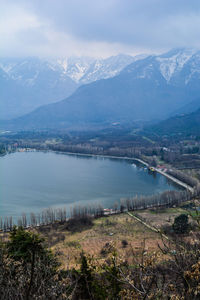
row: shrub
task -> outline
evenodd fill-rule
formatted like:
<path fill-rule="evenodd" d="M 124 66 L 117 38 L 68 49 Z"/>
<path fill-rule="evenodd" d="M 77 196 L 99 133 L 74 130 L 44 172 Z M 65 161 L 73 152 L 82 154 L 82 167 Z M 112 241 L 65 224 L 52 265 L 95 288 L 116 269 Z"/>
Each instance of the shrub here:
<path fill-rule="evenodd" d="M 111 253 L 115 250 L 112 244 L 111 244 L 107 242 L 102 248 L 100 252 L 101 255 L 104 256 L 105 256 Z"/>
<path fill-rule="evenodd" d="M 93 226 L 93 220 L 91 216 L 87 215 L 83 216 L 79 216 L 71 218 L 66 222 L 65 229 L 72 232 L 82 232 L 80 231 L 84 230 L 89 227 L 89 228 Z"/>
<path fill-rule="evenodd" d="M 126 248 L 128 244 L 127 240 L 122 240 L 121 243 L 122 243 L 122 247 L 125 248 Z"/>
<path fill-rule="evenodd" d="M 188 216 L 186 214 L 182 214 L 176 217 L 172 226 L 175 233 L 179 234 L 183 234 L 187 232 L 188 232 L 189 226 L 188 220 Z"/>
<path fill-rule="evenodd" d="M 39 235 L 26 231 L 21 227 L 18 228 L 18 230 L 15 226 L 13 230 L 10 234 L 10 243 L 9 241 L 7 245 L 8 251 L 8 255 L 15 260 L 23 260 L 29 262 L 31 262 L 35 254 L 39 254 L 39 255 L 44 253 L 45 249 L 43 245 L 43 239 L 39 237 Z"/>

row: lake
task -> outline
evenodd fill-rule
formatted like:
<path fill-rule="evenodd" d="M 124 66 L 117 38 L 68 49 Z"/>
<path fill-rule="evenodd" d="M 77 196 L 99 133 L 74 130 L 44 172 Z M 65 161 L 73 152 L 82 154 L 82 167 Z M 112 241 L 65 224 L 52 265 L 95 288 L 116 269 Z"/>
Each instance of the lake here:
<path fill-rule="evenodd" d="M 148 194 L 154 194 L 169 190 L 179 189 L 174 184 L 169 182 L 166 178 L 159 174 L 151 173 L 145 168 L 128 160 L 122 159 L 114 159 L 99 157 L 59 154 L 51 152 L 17 152 L 0 157 L 0 216 L 13 216 L 14 218 L 21 216 L 22 212 L 29 214 L 31 212 L 37 213 L 46 208 L 51 207 L 65 207 L 69 212 L 72 205 L 84 205 L 96 203 L 101 204 L 106 208 L 111 207 L 114 203 L 119 202 L 121 198 L 131 197 L 135 195 Z"/>

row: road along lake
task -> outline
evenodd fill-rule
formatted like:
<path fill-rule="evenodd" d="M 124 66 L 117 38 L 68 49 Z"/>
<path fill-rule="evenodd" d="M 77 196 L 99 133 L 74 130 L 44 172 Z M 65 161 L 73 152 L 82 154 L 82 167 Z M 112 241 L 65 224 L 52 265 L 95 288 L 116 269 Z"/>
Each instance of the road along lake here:
<path fill-rule="evenodd" d="M 67 211 L 70 211 L 70 207 L 77 205 L 85 206 L 86 205 L 100 204 L 106 208 L 111 207 L 122 198 L 132 197 L 136 195 L 150 195 L 169 190 L 180 189 L 162 175 L 155 173 L 150 173 L 144 166 L 140 165 L 133 161 L 122 159 L 113 159 L 102 157 L 60 154 L 51 152 L 17 152 L 0 157 L 0 216 L 12 216 L 16 218 L 20 216 L 24 213 L 28 214 L 31 212 L 37 213 L 48 207 L 66 207 Z"/>

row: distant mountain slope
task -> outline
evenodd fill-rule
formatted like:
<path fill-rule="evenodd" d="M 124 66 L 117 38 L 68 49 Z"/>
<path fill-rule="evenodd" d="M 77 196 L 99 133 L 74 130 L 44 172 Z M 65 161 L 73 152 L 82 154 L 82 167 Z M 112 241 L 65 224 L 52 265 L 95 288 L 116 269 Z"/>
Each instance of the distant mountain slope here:
<path fill-rule="evenodd" d="M 0 119 L 12 118 L 24 114 L 33 110 L 37 107 L 46 104 L 58 101 L 72 94 L 78 86 L 70 77 L 63 76 L 58 67 L 53 69 L 48 62 L 35 58 L 30 58 L 25 60 L 20 59 L 16 60 L 8 59 L 10 60 L 2 59 L 0 61 L 0 72 L 6 74 L 3 79 L 0 75 L 0 83 L 1 87 L 0 94 Z"/>
<path fill-rule="evenodd" d="M 151 56 L 135 61 L 126 67 L 116 76 L 108 79 L 98 80 L 89 84 L 80 87 L 69 97 L 61 102 L 41 107 L 29 114 L 6 124 L 11 127 L 20 129 L 47 128 L 74 127 L 109 126 L 113 123 L 130 124 L 139 121 L 153 121 L 166 119 L 174 114 L 200 97 L 200 52 L 189 49 L 175 49 L 160 56 Z"/>
<path fill-rule="evenodd" d="M 174 115 L 187 114 L 195 111 L 199 109 L 200 107 L 200 98 L 198 98 L 180 108 L 177 112 L 174 112 Z"/>
<path fill-rule="evenodd" d="M 200 109 L 198 109 L 198 110 L 194 112 L 189 114 L 176 116 L 174 117 L 161 122 L 158 124 L 147 129 L 147 131 L 161 135 L 166 135 L 170 136 L 175 135 L 196 135 L 200 136 Z"/>
<path fill-rule="evenodd" d="M 10 79 L 6 72 L 4 72 L 0 67 L 0 85 L 1 83 L 0 91 L 0 95 L 1 99 L 0 104 L 0 115 L 1 117 L 6 116 L 12 116 L 16 114 L 17 116 L 18 112 L 18 108 L 16 104 L 18 101 L 18 97 L 21 98 L 20 94 L 22 91 L 14 80 Z M 15 107 L 13 113 L 13 106 Z M 8 95 L 8 90 L 9 92 L 9 98 Z M 13 104 L 14 102 L 14 106 Z"/>
<path fill-rule="evenodd" d="M 188 68 L 190 60 L 194 63 L 193 52 L 188 50 L 185 54 L 182 49 L 173 51 L 161 56 L 150 56 L 132 63 L 122 70 L 120 74 L 112 78 L 98 81 L 82 86 L 69 97 L 61 102 L 41 107 L 28 115 L 22 117 L 13 121 L 12 124 L 15 128 L 23 129 L 44 128 L 55 128 L 77 126 L 77 127 L 86 126 L 106 126 L 116 122 L 126 124 L 141 120 L 145 121 L 160 120 L 168 117 L 175 111 L 197 98 L 200 91 L 200 85 L 196 85 L 196 81 L 200 82 L 200 73 L 193 74 L 187 82 L 183 78 L 183 74 L 187 79 L 189 75 L 182 69 Z M 168 60 L 169 68 L 171 71 L 167 78 L 163 75 L 163 64 L 166 64 L 166 59 Z M 197 52 L 196 60 L 198 63 L 199 55 Z M 173 64 L 173 69 L 169 65 Z"/>
<path fill-rule="evenodd" d="M 75 91 L 77 87 L 84 83 L 92 82 L 98 79 L 112 77 L 120 72 L 127 65 L 140 57 L 135 58 L 125 55 L 119 55 L 103 60 L 96 60 L 92 58 L 75 58 L 52 60 L 47 60 L 36 58 L 6 59 L 0 58 L 0 70 L 6 78 L 6 81 L 0 73 L 0 83 L 1 87 L 0 98 L 0 119 L 13 118 L 25 114 L 42 105 L 59 101 L 69 96 Z"/>

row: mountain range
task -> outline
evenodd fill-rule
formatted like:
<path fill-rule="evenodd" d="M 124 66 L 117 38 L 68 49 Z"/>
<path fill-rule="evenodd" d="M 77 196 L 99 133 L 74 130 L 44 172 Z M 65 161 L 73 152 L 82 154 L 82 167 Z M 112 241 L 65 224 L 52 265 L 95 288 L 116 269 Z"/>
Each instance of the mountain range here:
<path fill-rule="evenodd" d="M 136 122 L 157 121 L 163 120 L 171 116 L 184 112 L 187 113 L 187 107 L 189 107 L 189 112 L 195 111 L 200 105 L 199 97 L 200 91 L 200 52 L 193 49 L 174 49 L 161 55 L 153 55 L 136 59 L 120 71 L 116 69 L 116 76 L 109 78 L 104 74 L 104 79 L 97 80 L 97 73 L 103 74 L 99 71 L 90 73 L 95 75 L 95 81 L 81 86 L 69 97 L 59 102 L 43 106 L 26 115 L 9 122 L 4 122 L 0 127 L 7 128 L 23 129 L 66 128 L 83 128 L 105 126 L 111 126 L 115 124 L 131 124 Z M 85 75 L 76 80 L 84 82 L 85 78 L 89 78 L 85 70 Z M 90 68 L 94 69 L 91 63 Z"/>
<path fill-rule="evenodd" d="M 105 59 L 96 59 L 85 57 L 64 58 L 47 60 L 32 57 L 30 58 L 0 58 L 0 83 L 1 87 L 0 112 L 0 119 L 10 119 L 27 113 L 42 105 L 57 102 L 71 95 L 81 84 L 91 82 L 99 79 L 112 77 L 119 73 L 127 65 L 136 60 L 141 58 L 140 56 L 136 57 L 120 54 L 122 55 L 115 56 Z"/>

